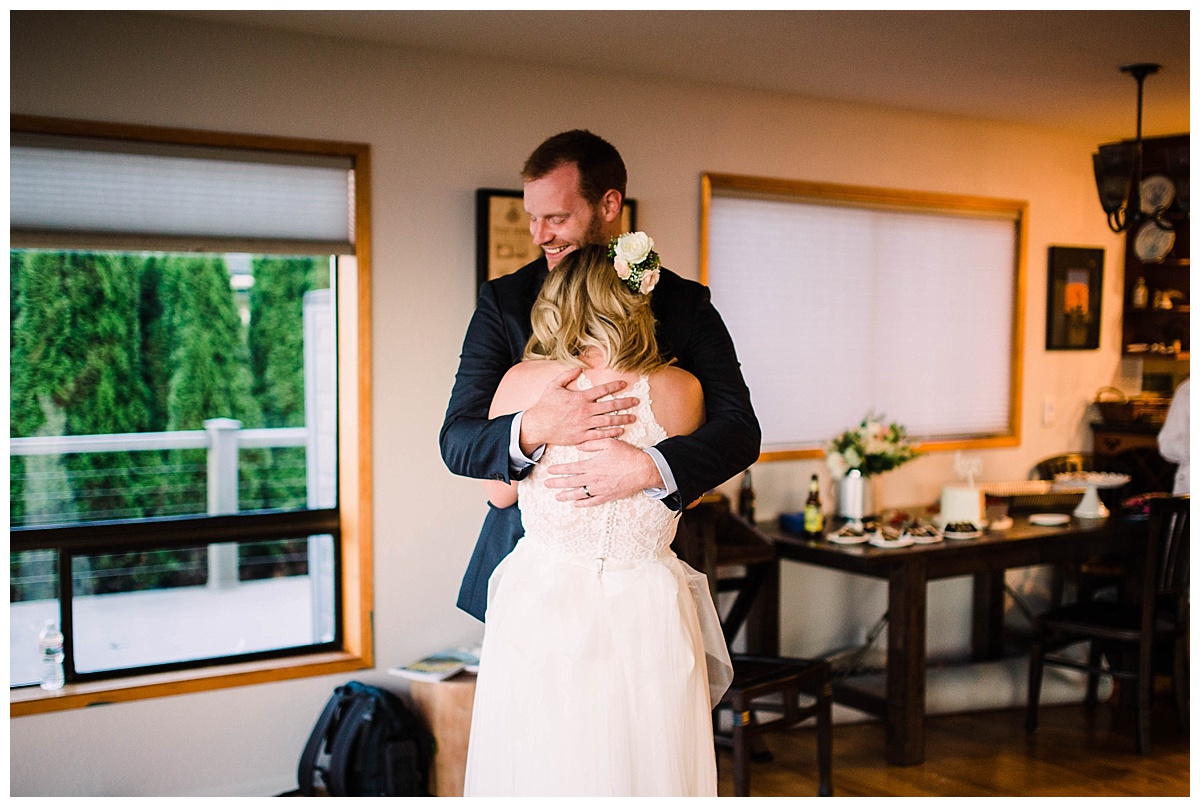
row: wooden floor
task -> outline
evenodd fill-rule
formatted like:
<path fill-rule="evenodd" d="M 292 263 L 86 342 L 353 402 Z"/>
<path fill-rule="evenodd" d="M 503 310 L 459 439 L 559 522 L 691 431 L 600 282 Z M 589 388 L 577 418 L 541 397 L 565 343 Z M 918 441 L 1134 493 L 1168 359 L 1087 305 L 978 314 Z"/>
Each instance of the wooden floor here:
<path fill-rule="evenodd" d="M 835 796 L 978 796 L 1190 796 L 1190 751 L 1188 738 L 1182 735 L 1167 701 L 1155 703 L 1149 756 L 1136 754 L 1130 714 L 1112 704 L 1101 704 L 1090 714 L 1081 706 L 1053 706 L 1040 709 L 1041 730 L 1030 736 L 1024 731 L 1024 709 L 928 718 L 926 726 L 926 761 L 921 766 L 893 767 L 884 762 L 884 732 L 881 723 L 838 724 L 833 727 L 833 784 Z M 817 795 L 815 731 L 804 726 L 790 731 L 765 735 L 764 740 L 775 757 L 772 762 L 752 763 L 751 797 Z M 732 767 L 729 751 L 718 751 L 719 796 L 733 796 Z"/>

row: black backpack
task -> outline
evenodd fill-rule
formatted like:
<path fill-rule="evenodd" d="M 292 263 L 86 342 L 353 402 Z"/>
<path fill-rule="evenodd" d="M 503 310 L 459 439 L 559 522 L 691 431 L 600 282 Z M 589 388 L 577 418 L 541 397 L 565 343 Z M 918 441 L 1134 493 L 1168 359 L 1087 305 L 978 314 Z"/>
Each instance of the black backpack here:
<path fill-rule="evenodd" d="M 308 740 L 299 764 L 299 795 L 311 796 L 323 791 L 332 796 L 428 796 L 430 764 L 434 748 L 433 737 L 424 724 L 396 695 L 377 687 L 351 681 L 337 688 L 325 707 Z"/>

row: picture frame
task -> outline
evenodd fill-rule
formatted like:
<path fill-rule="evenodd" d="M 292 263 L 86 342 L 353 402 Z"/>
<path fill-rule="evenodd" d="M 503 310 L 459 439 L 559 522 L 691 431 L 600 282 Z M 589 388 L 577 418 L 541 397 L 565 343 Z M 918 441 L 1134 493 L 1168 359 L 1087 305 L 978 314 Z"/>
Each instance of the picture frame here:
<path fill-rule="evenodd" d="M 1046 339 L 1046 350 L 1090 350 L 1099 348 L 1102 307 L 1104 249 L 1094 247 L 1078 247 L 1050 246 L 1048 260 Z"/>
<path fill-rule="evenodd" d="M 510 274 L 538 257 L 542 252 L 533 242 L 529 228 L 529 218 L 524 209 L 522 190 L 481 188 L 476 191 L 477 290 L 487 281 Z M 621 232 L 627 232 L 636 229 L 636 200 L 625 198 L 622 210 Z"/>

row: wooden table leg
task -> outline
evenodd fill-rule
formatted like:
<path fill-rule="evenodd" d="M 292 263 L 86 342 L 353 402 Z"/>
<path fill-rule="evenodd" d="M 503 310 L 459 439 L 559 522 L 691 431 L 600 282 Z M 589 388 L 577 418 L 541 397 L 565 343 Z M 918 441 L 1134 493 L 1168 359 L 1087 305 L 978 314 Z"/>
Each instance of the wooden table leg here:
<path fill-rule="evenodd" d="M 914 765 L 923 763 L 925 750 L 924 733 L 926 675 L 926 651 L 927 569 L 925 563 L 916 561 L 897 565 L 890 573 L 888 593 L 889 601 L 886 713 L 886 755 L 889 763 L 897 765 Z"/>
<path fill-rule="evenodd" d="M 1006 570 L 997 570 L 974 575 L 973 593 L 971 648 L 971 661 L 980 661 L 1000 659 L 1003 655 L 1004 583 Z"/>

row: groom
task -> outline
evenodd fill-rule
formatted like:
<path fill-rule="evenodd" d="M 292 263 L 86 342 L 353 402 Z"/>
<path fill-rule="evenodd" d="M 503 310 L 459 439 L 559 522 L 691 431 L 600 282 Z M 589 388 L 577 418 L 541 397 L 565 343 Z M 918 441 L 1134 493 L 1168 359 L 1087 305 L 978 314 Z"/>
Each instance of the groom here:
<path fill-rule="evenodd" d="M 458 371 L 440 436 L 441 453 L 448 468 L 457 475 L 508 482 L 525 477 L 548 445 L 576 445 L 591 455 L 585 461 L 550 467 L 547 486 L 560 489 L 557 498 L 585 508 L 642 492 L 676 511 L 751 465 L 758 458 L 761 434 L 729 333 L 710 300 L 708 288 L 664 269 L 651 298 L 661 351 L 697 377 L 703 386 L 707 422 L 691 435 L 669 438 L 642 451 L 616 438 L 635 417 L 615 412 L 633 406 L 636 400 L 620 396 L 625 382 L 615 382 L 580 391 L 568 388 L 580 370 L 567 371 L 550 384 L 536 404 L 524 412 L 488 419 L 489 405 L 503 375 L 521 359 L 531 331 L 530 310 L 545 278 L 572 249 L 587 243 L 605 244 L 620 231 L 620 214 L 626 187 L 626 168 L 616 148 L 588 131 L 573 130 L 550 137 L 531 154 L 523 169 L 525 210 L 530 214 L 530 232 L 544 255 L 512 274 L 484 284 L 465 337 Z M 514 547 L 523 533 L 518 507 L 490 507 L 460 590 L 458 607 L 483 621 L 486 606 L 487 584 L 494 568 Z"/>

